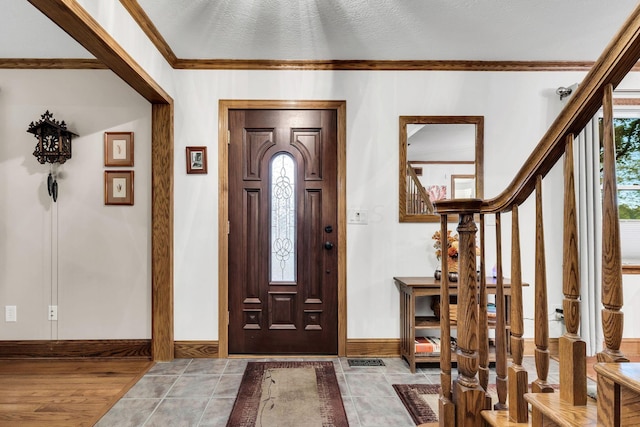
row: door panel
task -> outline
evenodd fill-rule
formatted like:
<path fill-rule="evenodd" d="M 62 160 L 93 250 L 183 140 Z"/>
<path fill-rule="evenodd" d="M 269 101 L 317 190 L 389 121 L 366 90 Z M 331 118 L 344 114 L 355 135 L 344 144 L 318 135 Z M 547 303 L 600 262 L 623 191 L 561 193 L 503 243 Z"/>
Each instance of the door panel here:
<path fill-rule="evenodd" d="M 230 141 L 229 146 L 229 354 L 337 354 L 337 300 L 338 296 L 337 221 L 337 119 L 335 110 L 229 110 Z"/>

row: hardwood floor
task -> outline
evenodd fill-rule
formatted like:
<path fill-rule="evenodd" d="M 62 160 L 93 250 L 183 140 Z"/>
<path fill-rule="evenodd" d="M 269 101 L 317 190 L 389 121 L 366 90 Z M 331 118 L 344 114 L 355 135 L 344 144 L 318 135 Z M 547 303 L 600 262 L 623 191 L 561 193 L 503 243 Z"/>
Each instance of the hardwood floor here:
<path fill-rule="evenodd" d="M 0 426 L 44 426 L 51 427 L 92 426 L 153 366 L 153 362 L 148 360 L 78 359 L 68 360 L 32 359 L 22 360 L 0 360 Z"/>

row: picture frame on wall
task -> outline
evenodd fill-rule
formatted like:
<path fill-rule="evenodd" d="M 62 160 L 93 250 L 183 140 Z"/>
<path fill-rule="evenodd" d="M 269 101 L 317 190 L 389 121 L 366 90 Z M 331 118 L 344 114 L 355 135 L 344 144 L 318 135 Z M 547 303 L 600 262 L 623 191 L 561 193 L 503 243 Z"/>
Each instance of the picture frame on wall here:
<path fill-rule="evenodd" d="M 134 132 L 105 132 L 104 137 L 104 164 L 108 167 L 130 167 L 134 166 Z"/>
<path fill-rule="evenodd" d="M 475 198 L 475 175 L 467 174 L 452 174 L 451 178 L 452 198 L 456 199 L 465 198 Z"/>
<path fill-rule="evenodd" d="M 207 146 L 191 146 L 186 148 L 186 166 L 187 174 L 207 174 Z"/>
<path fill-rule="evenodd" d="M 104 199 L 105 205 L 134 205 L 134 170 L 129 170 L 127 171 L 105 171 L 104 176 Z"/>

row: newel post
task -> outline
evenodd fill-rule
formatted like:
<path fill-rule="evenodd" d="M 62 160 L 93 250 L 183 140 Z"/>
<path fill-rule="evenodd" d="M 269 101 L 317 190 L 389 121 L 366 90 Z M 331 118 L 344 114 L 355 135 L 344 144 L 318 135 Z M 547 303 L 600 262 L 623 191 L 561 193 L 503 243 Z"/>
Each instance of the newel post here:
<path fill-rule="evenodd" d="M 454 382 L 453 395 L 456 411 L 456 426 L 483 426 L 483 419 L 479 415 L 482 410 L 491 408 L 487 403 L 485 390 L 481 387 L 478 376 L 479 348 L 478 287 L 476 268 L 476 235 L 478 230 L 474 220 L 474 213 L 479 213 L 482 201 L 478 199 L 465 199 L 436 202 L 436 212 L 441 213 L 456 213 L 460 216 L 457 230 L 459 237 L 459 271 L 457 313 L 458 329 L 458 347 L 456 353 L 458 376 Z"/>

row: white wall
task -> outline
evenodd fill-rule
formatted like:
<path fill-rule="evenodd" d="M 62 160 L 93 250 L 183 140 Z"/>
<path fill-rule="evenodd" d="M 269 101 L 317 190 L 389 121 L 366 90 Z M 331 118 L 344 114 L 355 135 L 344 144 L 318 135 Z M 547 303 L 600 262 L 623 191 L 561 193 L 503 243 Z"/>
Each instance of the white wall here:
<path fill-rule="evenodd" d="M 110 71 L 84 71 L 0 70 L 0 220 L 0 340 L 31 339 L 104 339 L 151 338 L 150 211 L 150 135 L 151 109 L 149 104 Z M 135 206 L 104 206 L 104 179 L 103 135 L 104 131 L 134 131 L 135 165 L 135 173 Z M 32 121 L 38 121 L 46 109 L 52 112 L 56 120 L 65 120 L 69 129 L 79 135 L 73 142 L 73 157 L 58 169 L 59 198 L 55 204 L 47 194 L 46 181 L 50 165 L 40 165 L 32 154 L 37 140 L 26 131 Z M 10 324 L 4 321 L 5 305 L 17 305 L 18 321 Z M 49 304 L 58 305 L 58 322 L 47 321 L 47 309 Z"/>
<path fill-rule="evenodd" d="M 348 338 L 390 338 L 399 336 L 398 291 L 393 282 L 393 276 L 430 275 L 436 266 L 431 237 L 438 224 L 399 224 L 398 219 L 398 115 L 485 115 L 485 197 L 495 196 L 506 187 L 563 106 L 555 93 L 556 88 L 581 80 L 584 74 L 564 72 L 544 73 L 402 72 L 242 71 L 178 71 L 176 76 L 175 239 L 176 254 L 175 277 L 175 339 L 180 340 L 217 339 L 217 155 L 217 119 L 219 99 L 327 99 L 347 101 L 347 207 L 369 210 L 369 225 L 347 225 L 347 248 Z M 545 239 L 548 256 L 547 267 L 550 306 L 561 305 L 562 170 L 560 166 L 553 169 L 544 182 Z M 533 335 L 534 229 L 535 219 L 534 202 L 527 202 L 520 211 L 523 279 L 532 285 L 524 291 L 528 301 L 525 310 L 527 336 Z M 185 172 L 184 146 L 206 144 L 209 148 L 209 175 L 188 177 Z M 503 215 L 504 275 L 510 273 L 510 215 Z M 495 222 L 488 218 L 488 253 L 495 245 Z M 550 323 L 551 337 L 563 333 L 560 324 Z M 488 270 L 495 264 L 495 259 L 488 259 Z"/>
<path fill-rule="evenodd" d="M 520 72 L 516 73 L 462 72 L 187 71 L 172 70 L 118 0 L 91 1 L 79 0 L 79 4 L 176 100 L 175 157 L 175 340 L 217 339 L 217 99 L 347 99 L 347 207 L 369 209 L 369 225 L 350 225 L 348 229 L 347 267 L 348 271 L 348 338 L 397 337 L 399 333 L 397 293 L 391 277 L 400 275 L 431 274 L 436 262 L 430 237 L 437 225 L 398 224 L 397 177 L 397 123 L 399 115 L 485 115 L 485 198 L 497 195 L 508 184 L 562 107 L 554 90 L 581 81 L 585 73 L 565 72 Z M 545 237 L 547 254 L 548 299 L 550 308 L 561 305 L 562 170 L 560 165 L 550 172 L 544 184 Z M 523 279 L 532 285 L 523 292 L 527 301 L 533 301 L 535 205 L 530 200 L 520 210 Z M 206 144 L 209 148 L 209 175 L 187 177 L 184 171 L 184 146 Z M 511 222 L 509 213 L 502 218 L 504 273 L 509 276 Z M 626 308 L 640 302 L 640 292 L 632 290 L 635 277 L 625 277 Z M 525 336 L 533 336 L 533 304 L 525 304 Z M 494 253 L 494 221 L 487 217 L 488 253 Z M 640 336 L 640 323 L 626 321 L 625 336 Z M 621 87 L 638 90 L 640 75 L 627 76 Z M 550 321 L 550 336 L 559 336 L 563 332 L 561 323 Z M 496 261 L 487 259 L 487 269 Z"/>
<path fill-rule="evenodd" d="M 398 292 L 393 282 L 393 276 L 430 275 L 437 266 L 430 237 L 439 225 L 398 223 L 398 115 L 483 115 L 485 119 L 485 195 L 492 198 L 505 188 L 562 107 L 554 90 L 582 79 L 583 73 L 562 72 L 510 73 L 470 72 L 280 71 L 174 71 L 175 99 L 175 292 L 175 340 L 214 340 L 218 338 L 217 236 L 218 196 L 218 99 L 324 99 L 347 100 L 347 208 L 369 209 L 369 224 L 347 226 L 347 294 L 348 338 L 395 338 L 399 336 Z M 0 306 L 18 305 L 18 323 L 0 322 L 0 339 L 35 339 L 150 338 L 150 106 L 109 71 L 0 71 L 0 76 L 0 199 Z M 35 140 L 25 128 L 48 108 L 81 136 L 74 141 L 74 157 L 62 167 L 59 202 L 52 207 L 44 186 L 48 169 L 31 156 Z M 136 204 L 132 207 L 103 206 L 103 158 L 102 135 L 105 130 L 135 131 Z M 561 304 L 562 172 L 556 167 L 544 182 L 545 233 L 550 306 Z M 524 281 L 534 284 L 534 204 L 527 201 L 520 212 Z M 204 145 L 209 147 L 209 172 L 206 176 L 185 174 L 185 146 Z M 637 320 L 628 308 L 640 302 L 634 278 L 625 278 L 626 337 L 638 337 Z M 526 336 L 533 336 L 533 285 L 525 290 Z M 502 216 L 505 275 L 509 275 L 510 214 Z M 46 320 L 46 307 L 53 299 L 60 306 L 57 327 Z M 488 218 L 488 254 L 493 253 L 495 222 Z M 60 254 L 57 275 L 52 279 L 51 252 Z M 550 336 L 559 336 L 561 328 L 552 322 Z M 489 270 L 496 259 L 487 259 Z M 638 87 L 637 78 L 628 85 Z"/>

